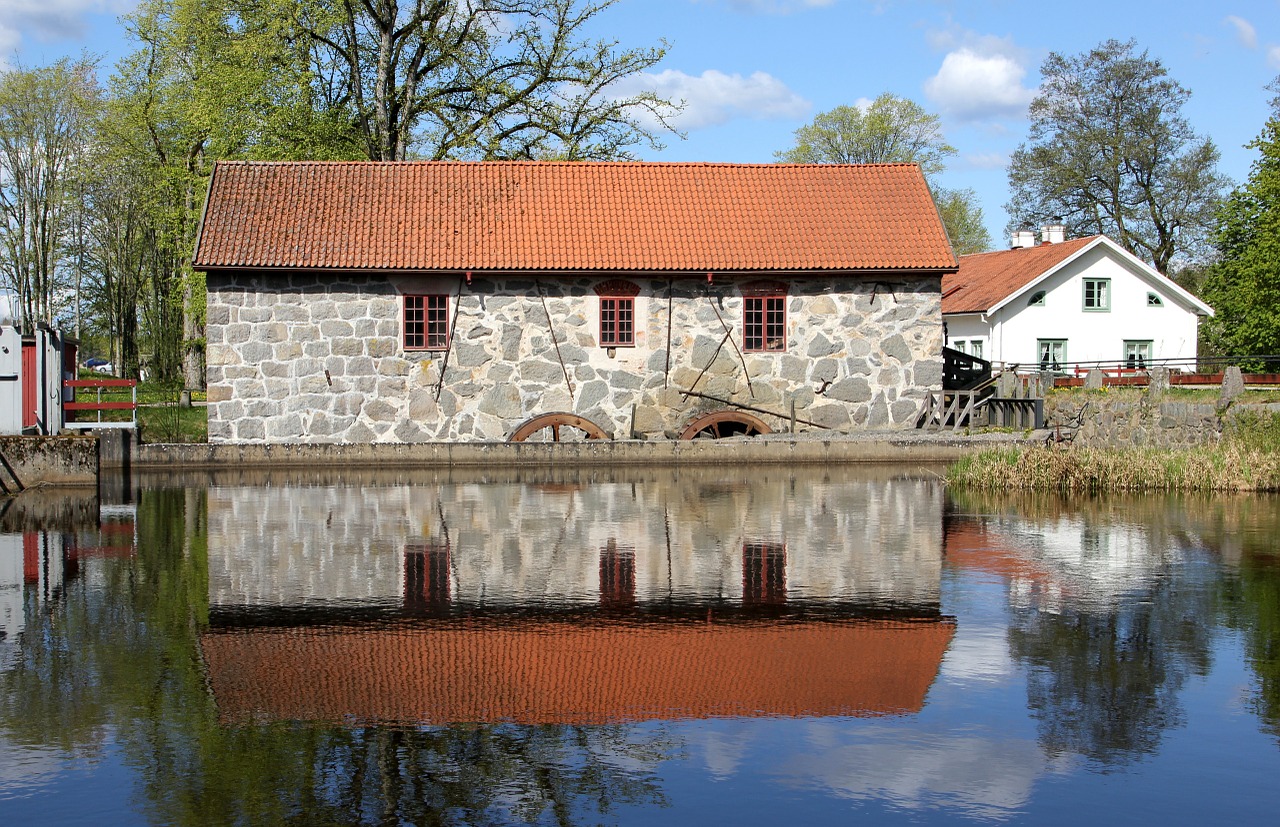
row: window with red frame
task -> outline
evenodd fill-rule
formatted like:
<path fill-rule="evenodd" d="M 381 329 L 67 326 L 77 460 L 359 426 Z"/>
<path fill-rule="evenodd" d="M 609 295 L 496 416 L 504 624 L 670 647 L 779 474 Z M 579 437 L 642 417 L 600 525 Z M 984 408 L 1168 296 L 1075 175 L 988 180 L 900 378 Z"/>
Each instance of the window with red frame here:
<path fill-rule="evenodd" d="M 403 340 L 405 350 L 447 350 L 449 340 L 448 319 L 448 295 L 405 295 L 404 299 Z"/>
<path fill-rule="evenodd" d="M 780 352 L 786 350 L 786 295 L 749 295 L 744 297 L 744 339 L 743 350 L 751 352 Z"/>
<path fill-rule="evenodd" d="M 596 285 L 595 291 L 599 298 L 600 326 L 599 344 L 603 347 L 630 347 L 635 345 L 635 297 L 639 292 L 639 287 L 633 283 L 622 279 L 613 279 Z"/>
<path fill-rule="evenodd" d="M 600 296 L 600 345 L 609 347 L 634 345 L 634 299 L 629 297 L 610 297 Z"/>

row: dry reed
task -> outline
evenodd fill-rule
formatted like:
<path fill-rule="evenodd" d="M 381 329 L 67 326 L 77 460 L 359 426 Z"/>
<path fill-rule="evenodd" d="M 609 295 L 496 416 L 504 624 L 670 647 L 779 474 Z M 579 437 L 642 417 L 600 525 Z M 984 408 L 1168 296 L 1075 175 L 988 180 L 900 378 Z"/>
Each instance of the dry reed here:
<path fill-rule="evenodd" d="M 1239 440 L 1225 439 L 1217 444 L 1177 450 L 1146 448 L 1112 449 L 1056 446 L 984 451 L 955 463 L 947 471 L 948 484 L 975 490 L 1022 490 L 1074 492 L 1127 491 L 1280 491 L 1280 453 Z"/>

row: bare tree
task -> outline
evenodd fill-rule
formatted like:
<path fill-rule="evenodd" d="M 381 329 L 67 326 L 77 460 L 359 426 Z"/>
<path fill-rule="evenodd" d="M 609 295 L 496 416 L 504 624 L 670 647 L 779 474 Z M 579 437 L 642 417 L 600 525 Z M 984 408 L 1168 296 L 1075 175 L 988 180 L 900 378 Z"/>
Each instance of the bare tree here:
<path fill-rule="evenodd" d="M 650 92 L 624 97 L 615 93 L 617 82 L 652 67 L 664 56 L 665 48 L 619 49 L 618 43 L 584 40 L 586 26 L 616 0 L 286 0 L 299 31 L 311 43 L 314 81 L 326 85 L 319 97 L 350 113 L 372 160 L 403 160 L 413 155 L 429 158 L 557 158 L 569 160 L 626 158 L 628 146 L 642 142 L 658 145 L 651 123 L 663 130 L 678 108 Z M 271 11 L 268 6 L 256 6 L 258 14 Z"/>
<path fill-rule="evenodd" d="M 17 296 L 22 327 L 28 328 L 39 322 L 52 323 L 58 309 L 67 300 L 59 272 L 76 205 L 74 178 L 86 153 L 101 100 L 92 61 L 64 59 L 49 67 L 30 70 L 17 68 L 0 75 L 0 273 Z"/>

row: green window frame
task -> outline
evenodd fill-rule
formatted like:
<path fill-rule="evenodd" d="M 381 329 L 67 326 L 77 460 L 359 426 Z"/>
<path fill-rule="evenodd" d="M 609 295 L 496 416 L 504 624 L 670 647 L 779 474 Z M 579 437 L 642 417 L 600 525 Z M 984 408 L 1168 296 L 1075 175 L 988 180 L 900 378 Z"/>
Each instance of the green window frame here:
<path fill-rule="evenodd" d="M 1111 308 L 1111 280 L 1107 278 L 1088 278 L 1083 280 L 1083 310 L 1087 312 L 1109 312 Z"/>
<path fill-rule="evenodd" d="M 1153 350 L 1153 340 L 1124 340 L 1124 363 L 1127 368 L 1145 369 L 1152 358 Z"/>
<path fill-rule="evenodd" d="M 1044 307 L 1046 303 L 1046 290 L 1039 290 L 1030 297 L 1027 303 L 1027 307 Z"/>
<path fill-rule="evenodd" d="M 1162 298 L 1156 292 L 1147 292 L 1147 307 L 1162 307 L 1164 303 Z"/>
<path fill-rule="evenodd" d="M 1066 363 L 1067 349 L 1067 339 L 1037 339 L 1037 349 L 1039 356 L 1040 370 L 1060 370 L 1062 365 Z"/>

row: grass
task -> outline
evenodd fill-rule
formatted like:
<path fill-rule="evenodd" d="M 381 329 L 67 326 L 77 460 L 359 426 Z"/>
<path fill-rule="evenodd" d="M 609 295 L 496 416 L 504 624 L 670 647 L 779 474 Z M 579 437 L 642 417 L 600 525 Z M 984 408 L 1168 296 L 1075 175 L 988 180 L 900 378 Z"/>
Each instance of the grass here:
<path fill-rule="evenodd" d="M 947 481 L 958 488 L 982 491 L 1009 490 L 1080 492 L 1117 491 L 1167 491 L 1190 492 L 1225 491 L 1280 491 L 1280 414 L 1247 411 L 1233 418 L 1219 443 L 1183 449 L 1127 448 L 1090 448 L 1067 446 L 992 449 L 963 459 L 948 468 Z"/>
<path fill-rule="evenodd" d="M 178 384 L 167 384 L 152 382 L 140 382 L 137 387 L 137 419 L 140 441 L 148 443 L 207 443 L 207 412 L 203 404 L 185 408 L 178 406 L 182 387 Z M 129 388 L 102 390 L 101 401 L 128 401 L 133 398 Z M 106 411 L 101 418 L 106 421 L 126 421 L 129 415 L 128 411 Z M 97 400 L 97 393 L 91 389 L 81 389 L 77 395 L 79 401 L 85 402 Z M 80 379 L 107 379 L 111 378 L 91 371 L 81 371 Z M 205 391 L 192 391 L 192 401 L 197 404 L 205 401 Z M 80 417 L 85 420 L 97 419 L 93 412 L 81 412 Z"/>

